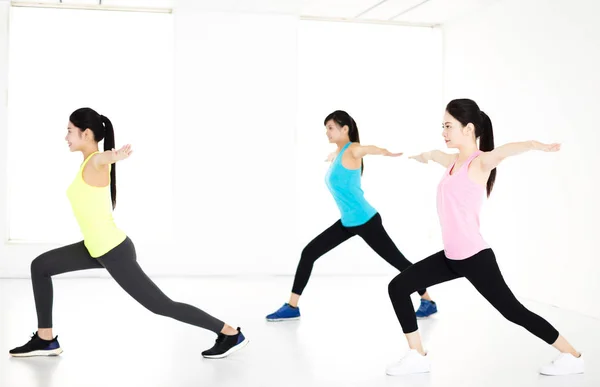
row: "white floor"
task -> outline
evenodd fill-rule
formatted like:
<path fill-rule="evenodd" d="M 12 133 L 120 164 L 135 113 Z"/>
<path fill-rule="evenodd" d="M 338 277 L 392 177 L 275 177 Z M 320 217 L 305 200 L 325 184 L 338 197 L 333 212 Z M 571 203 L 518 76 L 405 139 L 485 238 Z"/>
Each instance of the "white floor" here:
<path fill-rule="evenodd" d="M 233 325 L 240 325 L 251 343 L 243 350 L 225 360 L 204 360 L 199 353 L 213 344 L 214 334 L 148 312 L 132 300 L 110 279 L 55 279 L 55 331 L 65 352 L 58 358 L 11 359 L 7 353 L 10 348 L 24 344 L 35 329 L 36 321 L 31 287 L 29 280 L 0 280 L 0 348 L 7 356 L 0 356 L 0 387 L 163 386 L 173 387 L 226 386 L 462 386 L 511 386 L 600 386 L 600 320 L 524 300 L 524 304 L 553 323 L 586 357 L 587 374 L 571 377 L 546 377 L 538 375 L 537 368 L 557 355 L 553 349 L 521 328 L 506 321 L 463 280 L 437 286 L 430 291 L 439 304 L 440 314 L 419 324 L 433 363 L 432 374 L 406 377 L 389 377 L 385 375 L 385 366 L 399 358 L 407 348 L 387 295 L 388 277 L 312 277 L 301 304 L 303 319 L 297 322 L 265 323 L 264 315 L 277 309 L 287 298 L 292 278 L 156 278 L 157 284 L 173 299 L 194 304 Z"/>

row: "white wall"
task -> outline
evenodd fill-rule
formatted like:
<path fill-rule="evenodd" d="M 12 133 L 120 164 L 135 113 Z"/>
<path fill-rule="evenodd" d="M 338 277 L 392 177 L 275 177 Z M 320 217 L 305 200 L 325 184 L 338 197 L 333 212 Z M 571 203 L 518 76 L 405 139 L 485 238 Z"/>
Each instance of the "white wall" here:
<path fill-rule="evenodd" d="M 256 15 L 206 12 L 180 2 L 176 15 L 176 191 L 177 202 L 175 212 L 177 251 L 161 270 L 205 274 L 294 274 L 302 247 L 340 217 L 324 182 L 327 165 L 323 160 L 332 149 L 324 135 L 323 118 L 334 109 L 347 109 L 359 123 L 363 140 L 408 152 L 432 134 L 426 130 L 435 120 L 436 103 L 441 102 L 441 35 L 435 30 L 311 22 L 299 22 L 296 16 Z M 367 160 L 365 184 L 368 196 L 383 214 L 386 225 L 403 250 L 413 258 L 430 235 L 431 223 L 424 224 L 407 215 L 423 197 L 407 188 L 410 174 L 403 171 L 406 160 Z M 316 274 L 394 273 L 391 269 L 357 238 L 335 250 L 319 264 Z M 409 234 L 419 227 L 421 238 Z"/>
<path fill-rule="evenodd" d="M 7 238 L 8 209 L 7 196 L 7 162 L 8 122 L 7 105 L 8 77 L 8 25 L 10 6 L 9 0 L 0 0 L 0 156 L 0 188 L 0 236 L 2 239 L 0 246 L 0 253 L 5 253 L 4 242 Z M 0 259 L 0 271 L 5 267 L 7 259 Z M 2 254 L 3 258 L 6 255 Z"/>
<path fill-rule="evenodd" d="M 599 156 L 596 148 L 600 139 L 600 131 L 596 128 L 597 108 L 600 104 L 600 52 L 598 48 L 600 29 L 596 19 L 600 12 L 600 4 L 595 0 L 562 1 L 558 0 L 524 1 L 504 0 L 460 20 L 456 20 L 444 26 L 444 93 L 446 102 L 454 98 L 473 98 L 491 118 L 495 129 L 496 144 L 533 139 L 545 142 L 562 142 L 562 150 L 558 154 L 529 153 L 507 161 L 498 169 L 497 185 L 489 202 L 482 222 L 484 234 L 493 247 L 510 286 L 519 295 L 599 317 L 600 311 L 594 307 L 600 294 L 600 284 L 596 279 L 600 266 L 597 249 L 600 187 L 597 183 Z"/>
<path fill-rule="evenodd" d="M 210 12 L 195 9 L 193 3 L 180 2 L 175 12 L 176 34 L 176 62 L 175 205 L 174 212 L 176 244 L 171 255 L 162 259 L 161 272 L 180 272 L 198 274 L 237 274 L 264 273 L 281 269 L 281 257 L 293 255 L 294 221 L 294 137 L 297 112 L 297 55 L 296 42 L 298 18 L 293 16 L 275 16 Z"/>

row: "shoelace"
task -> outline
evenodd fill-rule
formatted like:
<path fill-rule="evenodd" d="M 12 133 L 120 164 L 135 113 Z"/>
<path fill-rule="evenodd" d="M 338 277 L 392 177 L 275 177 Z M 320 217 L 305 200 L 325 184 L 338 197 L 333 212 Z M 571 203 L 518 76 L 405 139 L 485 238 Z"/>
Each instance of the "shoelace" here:
<path fill-rule="evenodd" d="M 552 364 L 554 364 L 566 356 L 566 354 L 562 353 L 557 357 L 557 358 L 552 361 Z"/>
<path fill-rule="evenodd" d="M 428 306 L 428 304 L 423 302 L 421 302 L 420 306 L 418 310 L 418 311 L 425 312 Z"/>
<path fill-rule="evenodd" d="M 37 332 L 34 332 L 30 338 L 30 339 L 26 345 L 28 345 L 32 343 L 34 341 L 40 337 L 37 334 Z"/>
<path fill-rule="evenodd" d="M 221 333 L 217 336 L 216 343 L 222 343 L 225 339 L 226 337 L 227 336 Z"/>
<path fill-rule="evenodd" d="M 398 363 L 402 363 L 411 355 L 411 351 L 407 352 L 402 356 L 398 362 Z"/>
<path fill-rule="evenodd" d="M 288 308 L 292 308 L 287 305 L 284 305 L 278 309 L 277 313 L 279 314 L 281 313 Z"/>

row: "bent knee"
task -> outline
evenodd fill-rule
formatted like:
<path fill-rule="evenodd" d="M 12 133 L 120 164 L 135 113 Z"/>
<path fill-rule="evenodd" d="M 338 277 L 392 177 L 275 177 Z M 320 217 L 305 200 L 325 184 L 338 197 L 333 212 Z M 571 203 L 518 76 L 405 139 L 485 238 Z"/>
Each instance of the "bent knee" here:
<path fill-rule="evenodd" d="M 30 266 L 30 270 L 32 277 L 47 276 L 49 275 L 49 267 L 47 263 L 46 254 L 47 253 L 44 253 L 36 258 L 32 261 Z"/>
<path fill-rule="evenodd" d="M 405 294 L 410 294 L 417 289 L 412 289 L 412 285 L 407 277 L 401 273 L 394 278 L 388 285 L 388 292 L 390 296 L 394 295 Z"/>
<path fill-rule="evenodd" d="M 313 263 L 318 259 L 320 255 L 318 253 L 315 248 L 314 248 L 309 245 L 304 248 L 301 253 L 300 261 L 304 263 Z"/>

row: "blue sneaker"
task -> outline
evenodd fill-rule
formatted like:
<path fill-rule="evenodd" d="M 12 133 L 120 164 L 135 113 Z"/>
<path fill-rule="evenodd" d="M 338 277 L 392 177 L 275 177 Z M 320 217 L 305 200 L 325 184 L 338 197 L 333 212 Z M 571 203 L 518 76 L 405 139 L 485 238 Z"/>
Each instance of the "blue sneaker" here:
<path fill-rule="evenodd" d="M 287 303 L 280 308 L 275 312 L 266 316 L 266 320 L 270 322 L 285 321 L 297 320 L 300 319 L 300 311 L 299 307 L 294 308 Z"/>
<path fill-rule="evenodd" d="M 437 306 L 435 302 L 433 301 L 429 301 L 421 298 L 421 302 L 420 306 L 416 312 L 416 316 L 419 320 L 420 319 L 426 318 L 436 313 L 437 313 Z"/>

